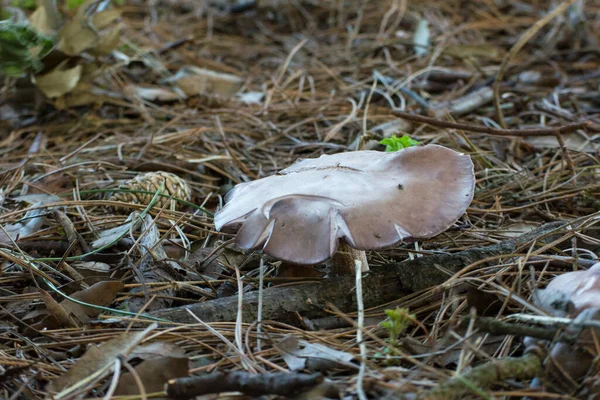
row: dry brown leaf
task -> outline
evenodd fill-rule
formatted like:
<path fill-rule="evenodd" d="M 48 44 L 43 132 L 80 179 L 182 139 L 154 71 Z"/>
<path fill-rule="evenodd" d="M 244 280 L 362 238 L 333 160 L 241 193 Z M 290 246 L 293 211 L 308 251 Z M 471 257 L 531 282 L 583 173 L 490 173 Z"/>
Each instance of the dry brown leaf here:
<path fill-rule="evenodd" d="M 77 325 L 70 319 L 69 314 L 63 307 L 62 305 L 55 301 L 49 293 L 42 289 L 39 289 L 43 300 L 48 310 L 60 323 L 62 325 L 66 327 L 76 327 Z"/>
<path fill-rule="evenodd" d="M 93 48 L 89 49 L 90 53 L 96 56 L 102 56 L 110 54 L 114 50 L 119 46 L 123 24 L 119 23 L 113 28 L 112 28 L 107 32 L 100 36 L 97 42 Z"/>
<path fill-rule="evenodd" d="M 53 173 L 37 181 L 29 183 L 30 188 L 28 192 L 30 194 L 36 194 L 40 193 L 45 194 L 57 194 L 66 192 L 72 190 L 73 186 L 73 183 L 69 174 L 65 173 Z"/>
<path fill-rule="evenodd" d="M 179 100 L 181 98 L 178 94 L 171 90 L 165 88 L 155 87 L 156 88 L 148 87 L 137 87 L 134 89 L 136 95 L 142 99 L 150 101 L 162 101 L 166 102 L 175 101 Z"/>
<path fill-rule="evenodd" d="M 98 378 L 105 376 L 111 371 L 110 367 L 119 356 L 128 356 L 135 348 L 146 336 L 146 335 L 157 327 L 156 322 L 144 330 L 132 333 L 124 333 L 98 346 L 92 345 L 80 359 L 63 375 L 54 380 L 48 387 L 48 391 L 59 392 L 71 387 L 79 382 L 100 371 L 103 371 Z"/>
<path fill-rule="evenodd" d="M 84 290 L 77 292 L 70 296 L 75 299 L 86 303 L 105 307 L 110 305 L 114 300 L 119 292 L 124 289 L 124 284 L 120 281 L 104 281 L 95 284 Z M 90 318 L 94 317 L 100 314 L 101 310 L 92 307 L 86 306 L 73 302 L 69 299 L 65 299 L 60 304 L 64 309 L 71 320 L 76 324 L 80 326 L 88 322 Z"/>
<path fill-rule="evenodd" d="M 56 5 L 56 2 L 51 0 L 38 1 L 38 6 L 34 12 L 29 16 L 30 25 L 38 31 L 47 35 L 54 35 L 60 27 L 62 23 L 62 19 L 59 11 Z"/>
<path fill-rule="evenodd" d="M 185 358 L 185 351 L 180 347 L 176 344 L 171 342 L 153 342 L 143 345 L 139 346 L 132 352 L 131 357 L 137 357 L 146 360 L 158 359 L 159 358 L 168 357 Z"/>
<path fill-rule="evenodd" d="M 589 153 L 595 153 L 600 151 L 600 145 L 597 141 L 589 140 L 577 133 L 572 133 L 561 136 L 566 147 L 570 150 L 579 151 Z M 561 146 L 555 136 L 532 136 L 524 139 L 527 144 L 539 149 L 554 148 L 558 149 Z"/>
<path fill-rule="evenodd" d="M 215 96 L 227 98 L 230 97 L 240 89 L 243 83 L 243 79 L 235 75 L 217 72 L 201 68 L 191 67 L 186 67 L 181 70 L 169 81 L 178 85 L 185 94 L 190 96 L 201 95 Z"/>
<path fill-rule="evenodd" d="M 181 358 L 177 357 L 164 357 L 162 358 L 146 360 L 137 365 L 135 369 L 145 389 L 146 393 L 159 392 L 163 390 L 166 383 L 170 380 L 176 378 L 185 377 L 189 375 L 189 358 L 185 357 Z M 131 373 L 126 373 L 121 376 L 114 395 L 138 395 L 140 392 L 136 381 Z"/>
<path fill-rule="evenodd" d="M 73 67 L 68 67 L 69 60 L 63 60 L 54 70 L 42 75 L 35 75 L 33 78 L 34 83 L 47 97 L 52 98 L 58 97 L 66 94 L 75 88 L 80 79 L 82 71 L 82 65 L 77 65 Z"/>
<path fill-rule="evenodd" d="M 84 51 L 100 43 L 101 39 L 112 31 L 105 32 L 101 32 L 121 16 L 121 11 L 117 9 L 110 9 L 96 13 L 91 18 L 87 15 L 86 11 L 94 1 L 88 1 L 80 6 L 76 15 L 73 19 L 65 24 L 59 35 L 57 48 L 66 54 L 74 56 L 80 54 Z"/>
<path fill-rule="evenodd" d="M 294 371 L 304 369 L 323 371 L 335 368 L 357 368 L 351 361 L 354 359 L 354 355 L 327 347 L 318 343 L 312 343 L 301 340 L 294 336 L 288 335 L 281 340 L 277 345 L 279 352 L 290 370 Z"/>
<path fill-rule="evenodd" d="M 48 14 L 44 6 L 40 6 L 31 14 L 29 18 L 30 24 L 36 30 L 44 34 L 49 35 L 53 33 L 53 29 L 50 26 L 48 19 Z"/>
<path fill-rule="evenodd" d="M 12 224 L 3 225 L 2 229 L 0 229 L 0 244 L 12 244 L 12 241 L 21 238 L 28 236 L 40 229 L 44 221 L 43 213 L 43 209 L 35 209 L 27 212 L 23 218 L 23 222 L 19 222 Z"/>

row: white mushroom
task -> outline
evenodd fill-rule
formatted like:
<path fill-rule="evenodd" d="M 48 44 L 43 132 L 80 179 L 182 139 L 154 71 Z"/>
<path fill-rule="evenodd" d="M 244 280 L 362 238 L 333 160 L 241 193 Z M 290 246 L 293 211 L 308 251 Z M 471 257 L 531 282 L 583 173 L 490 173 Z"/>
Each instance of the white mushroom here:
<path fill-rule="evenodd" d="M 244 249 L 260 249 L 275 258 L 297 264 L 312 265 L 324 262 L 335 254 L 341 241 L 358 250 L 373 250 L 392 246 L 404 240 L 432 237 L 448 229 L 465 211 L 472 200 L 475 180 L 471 157 L 438 145 L 428 145 L 408 148 L 397 152 L 357 151 L 301 160 L 273 176 L 237 185 L 225 198 L 226 204 L 215 216 L 216 230 L 233 233 L 237 232 L 236 243 Z"/>

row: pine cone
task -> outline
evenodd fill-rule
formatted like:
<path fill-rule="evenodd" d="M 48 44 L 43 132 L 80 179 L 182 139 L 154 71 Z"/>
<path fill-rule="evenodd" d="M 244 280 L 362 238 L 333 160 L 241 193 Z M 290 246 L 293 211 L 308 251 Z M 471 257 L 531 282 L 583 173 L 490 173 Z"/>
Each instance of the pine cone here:
<path fill-rule="evenodd" d="M 156 193 L 164 182 L 164 186 L 160 196 L 154 206 L 162 208 L 169 200 L 170 195 L 171 197 L 187 201 L 191 201 L 191 189 L 185 180 L 174 174 L 162 171 L 158 171 L 141 174 L 119 186 L 119 190 L 144 191 L 150 193 L 145 193 L 121 191 L 112 193 L 108 200 L 114 201 L 118 201 L 136 204 L 148 205 Z M 173 201 L 176 209 L 182 208 L 183 203 Z M 168 204 L 165 208 L 170 208 Z"/>

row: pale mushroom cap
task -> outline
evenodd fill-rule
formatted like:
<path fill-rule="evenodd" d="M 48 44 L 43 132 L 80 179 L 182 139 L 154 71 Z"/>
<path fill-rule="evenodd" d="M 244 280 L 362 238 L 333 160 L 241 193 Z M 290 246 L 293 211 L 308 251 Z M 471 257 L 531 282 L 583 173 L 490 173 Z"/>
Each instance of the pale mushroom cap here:
<path fill-rule="evenodd" d="M 236 243 L 244 249 L 260 249 L 276 258 L 298 264 L 315 264 L 325 261 L 334 254 L 341 238 L 357 249 L 370 250 L 388 247 L 411 238 L 422 238 L 434 236 L 448 229 L 465 211 L 472 200 L 475 181 L 473 164 L 470 157 L 438 145 L 429 145 L 409 148 L 396 152 L 359 151 L 322 156 L 316 159 L 301 160 L 273 176 L 237 185 L 226 197 L 226 206 L 215 215 L 215 229 L 230 232 L 237 232 Z"/>
<path fill-rule="evenodd" d="M 573 305 L 572 312 L 576 315 L 588 308 L 600 308 L 600 263 L 596 263 L 587 270 L 580 270 L 565 273 L 554 278 L 539 295 L 545 304 L 551 304 L 553 300 L 559 298 L 570 301 Z"/>

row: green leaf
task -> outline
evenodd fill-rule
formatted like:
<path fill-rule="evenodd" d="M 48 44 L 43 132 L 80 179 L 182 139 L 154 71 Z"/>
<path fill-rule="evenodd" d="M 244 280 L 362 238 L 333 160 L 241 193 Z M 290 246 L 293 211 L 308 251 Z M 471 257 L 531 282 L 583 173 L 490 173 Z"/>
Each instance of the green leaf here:
<path fill-rule="evenodd" d="M 36 8 L 37 4 L 36 0 L 14 0 L 10 3 L 13 7 L 17 7 L 22 9 L 26 9 L 33 10 Z"/>
<path fill-rule="evenodd" d="M 420 144 L 420 142 L 413 139 L 409 136 L 405 134 L 401 137 L 397 137 L 396 135 L 382 139 L 379 143 L 386 146 L 385 152 L 393 152 L 401 150 L 409 147 L 416 146 Z"/>
<path fill-rule="evenodd" d="M 85 0 L 67 0 L 66 3 L 67 7 L 69 10 L 73 10 L 77 8 L 82 5 Z"/>
<path fill-rule="evenodd" d="M 18 77 L 28 73 L 36 73 L 43 69 L 43 65 L 41 61 L 52 49 L 54 45 L 53 39 L 45 36 L 32 29 L 29 25 L 6 20 L 0 22 L 0 74 L 8 76 Z"/>

